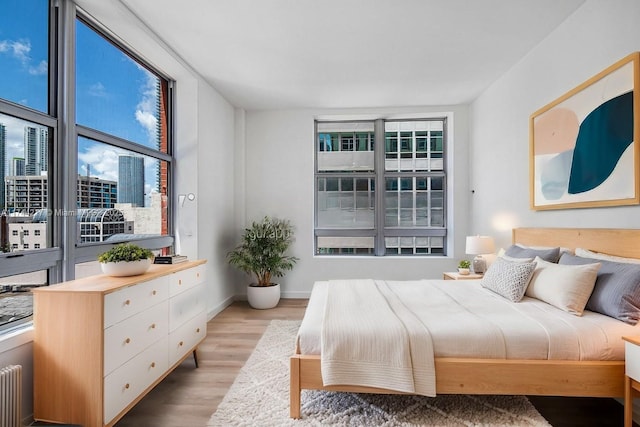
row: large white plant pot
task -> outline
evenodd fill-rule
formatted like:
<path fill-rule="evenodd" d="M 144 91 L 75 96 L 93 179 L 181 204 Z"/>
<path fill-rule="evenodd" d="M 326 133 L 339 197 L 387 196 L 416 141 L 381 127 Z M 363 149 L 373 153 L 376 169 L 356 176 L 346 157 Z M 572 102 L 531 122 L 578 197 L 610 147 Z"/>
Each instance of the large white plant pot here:
<path fill-rule="evenodd" d="M 280 284 L 275 284 L 271 286 L 255 286 L 247 285 L 247 296 L 250 306 L 256 309 L 268 309 L 273 308 L 278 304 L 280 297 Z"/>
<path fill-rule="evenodd" d="M 101 263 L 101 268 L 103 273 L 110 276 L 122 277 L 125 276 L 130 276 L 142 274 L 148 270 L 153 260 L 149 259 L 126 262 L 115 262 Z"/>

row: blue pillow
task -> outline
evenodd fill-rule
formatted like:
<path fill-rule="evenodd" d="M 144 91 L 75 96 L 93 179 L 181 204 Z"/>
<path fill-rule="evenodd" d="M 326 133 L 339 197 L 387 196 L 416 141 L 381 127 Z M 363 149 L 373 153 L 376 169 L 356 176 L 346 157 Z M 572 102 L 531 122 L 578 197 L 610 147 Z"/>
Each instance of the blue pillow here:
<path fill-rule="evenodd" d="M 586 309 L 618 319 L 634 326 L 640 319 L 640 264 L 623 263 L 575 256 L 565 253 L 560 259 L 559 264 L 579 265 L 600 262 L 601 266 L 598 272 L 593 292 L 586 305 Z"/>
<path fill-rule="evenodd" d="M 505 255 L 515 258 L 529 258 L 533 259 L 537 256 L 546 261 L 554 263 L 557 263 L 560 255 L 560 247 L 540 249 L 528 247 L 524 247 L 516 245 L 512 245 L 505 250 Z"/>

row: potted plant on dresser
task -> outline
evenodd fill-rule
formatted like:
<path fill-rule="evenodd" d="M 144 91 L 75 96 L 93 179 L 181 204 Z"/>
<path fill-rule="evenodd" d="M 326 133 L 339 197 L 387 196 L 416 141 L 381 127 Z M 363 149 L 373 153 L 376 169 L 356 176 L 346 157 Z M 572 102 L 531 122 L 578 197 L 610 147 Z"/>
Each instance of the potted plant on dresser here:
<path fill-rule="evenodd" d="M 231 265 L 246 273 L 255 277 L 258 282 L 247 285 L 247 296 L 250 306 L 257 309 L 266 309 L 275 307 L 278 303 L 280 298 L 280 284 L 271 282 L 273 277 L 283 277 L 285 272 L 292 269 L 298 258 L 285 254 L 293 241 L 293 228 L 289 221 L 266 216 L 259 222 L 254 221 L 249 228 L 246 228 L 241 238 L 241 242 L 235 249 L 228 253 L 227 259 Z"/>
<path fill-rule="evenodd" d="M 101 267 L 103 273 L 110 276 L 131 276 L 141 274 L 147 271 L 152 263 L 153 257 L 152 251 L 141 247 L 131 243 L 121 243 L 102 253 L 98 257 Z"/>

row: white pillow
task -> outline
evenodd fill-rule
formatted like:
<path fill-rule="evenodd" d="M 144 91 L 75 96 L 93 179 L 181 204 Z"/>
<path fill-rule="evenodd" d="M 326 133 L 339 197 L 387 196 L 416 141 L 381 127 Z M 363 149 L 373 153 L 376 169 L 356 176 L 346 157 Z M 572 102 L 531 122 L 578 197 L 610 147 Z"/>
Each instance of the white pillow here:
<path fill-rule="evenodd" d="M 535 267 L 535 263 L 531 262 L 511 262 L 501 258 L 497 258 L 492 264 L 484 275 L 481 281 L 482 286 L 513 302 L 519 302 L 523 297 L 526 289 Z"/>
<path fill-rule="evenodd" d="M 500 258 L 505 260 L 511 262 L 529 263 L 534 261 L 534 258 L 519 258 L 511 257 L 505 254 L 499 257 Z"/>
<path fill-rule="evenodd" d="M 545 261 L 536 256 L 536 266 L 526 291 L 527 296 L 538 299 L 570 313 L 581 316 L 593 290 L 601 263 L 596 263 L 580 265 L 573 265 L 557 264 Z"/>
<path fill-rule="evenodd" d="M 581 248 L 575 248 L 575 255 L 580 257 L 587 258 L 591 258 L 595 259 L 615 262 L 636 264 L 640 264 L 640 259 L 634 258 L 629 258 L 617 256 L 596 252 Z"/>

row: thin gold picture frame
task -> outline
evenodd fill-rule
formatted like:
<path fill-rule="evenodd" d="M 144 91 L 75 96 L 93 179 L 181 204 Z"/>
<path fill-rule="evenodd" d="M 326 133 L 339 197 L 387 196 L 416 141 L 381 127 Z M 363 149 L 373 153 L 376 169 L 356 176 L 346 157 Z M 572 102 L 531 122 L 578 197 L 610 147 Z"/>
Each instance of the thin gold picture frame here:
<path fill-rule="evenodd" d="M 640 52 L 633 52 L 562 96 L 531 114 L 529 123 L 530 135 L 529 153 L 530 165 L 530 209 L 537 210 L 602 207 L 640 204 Z"/>

